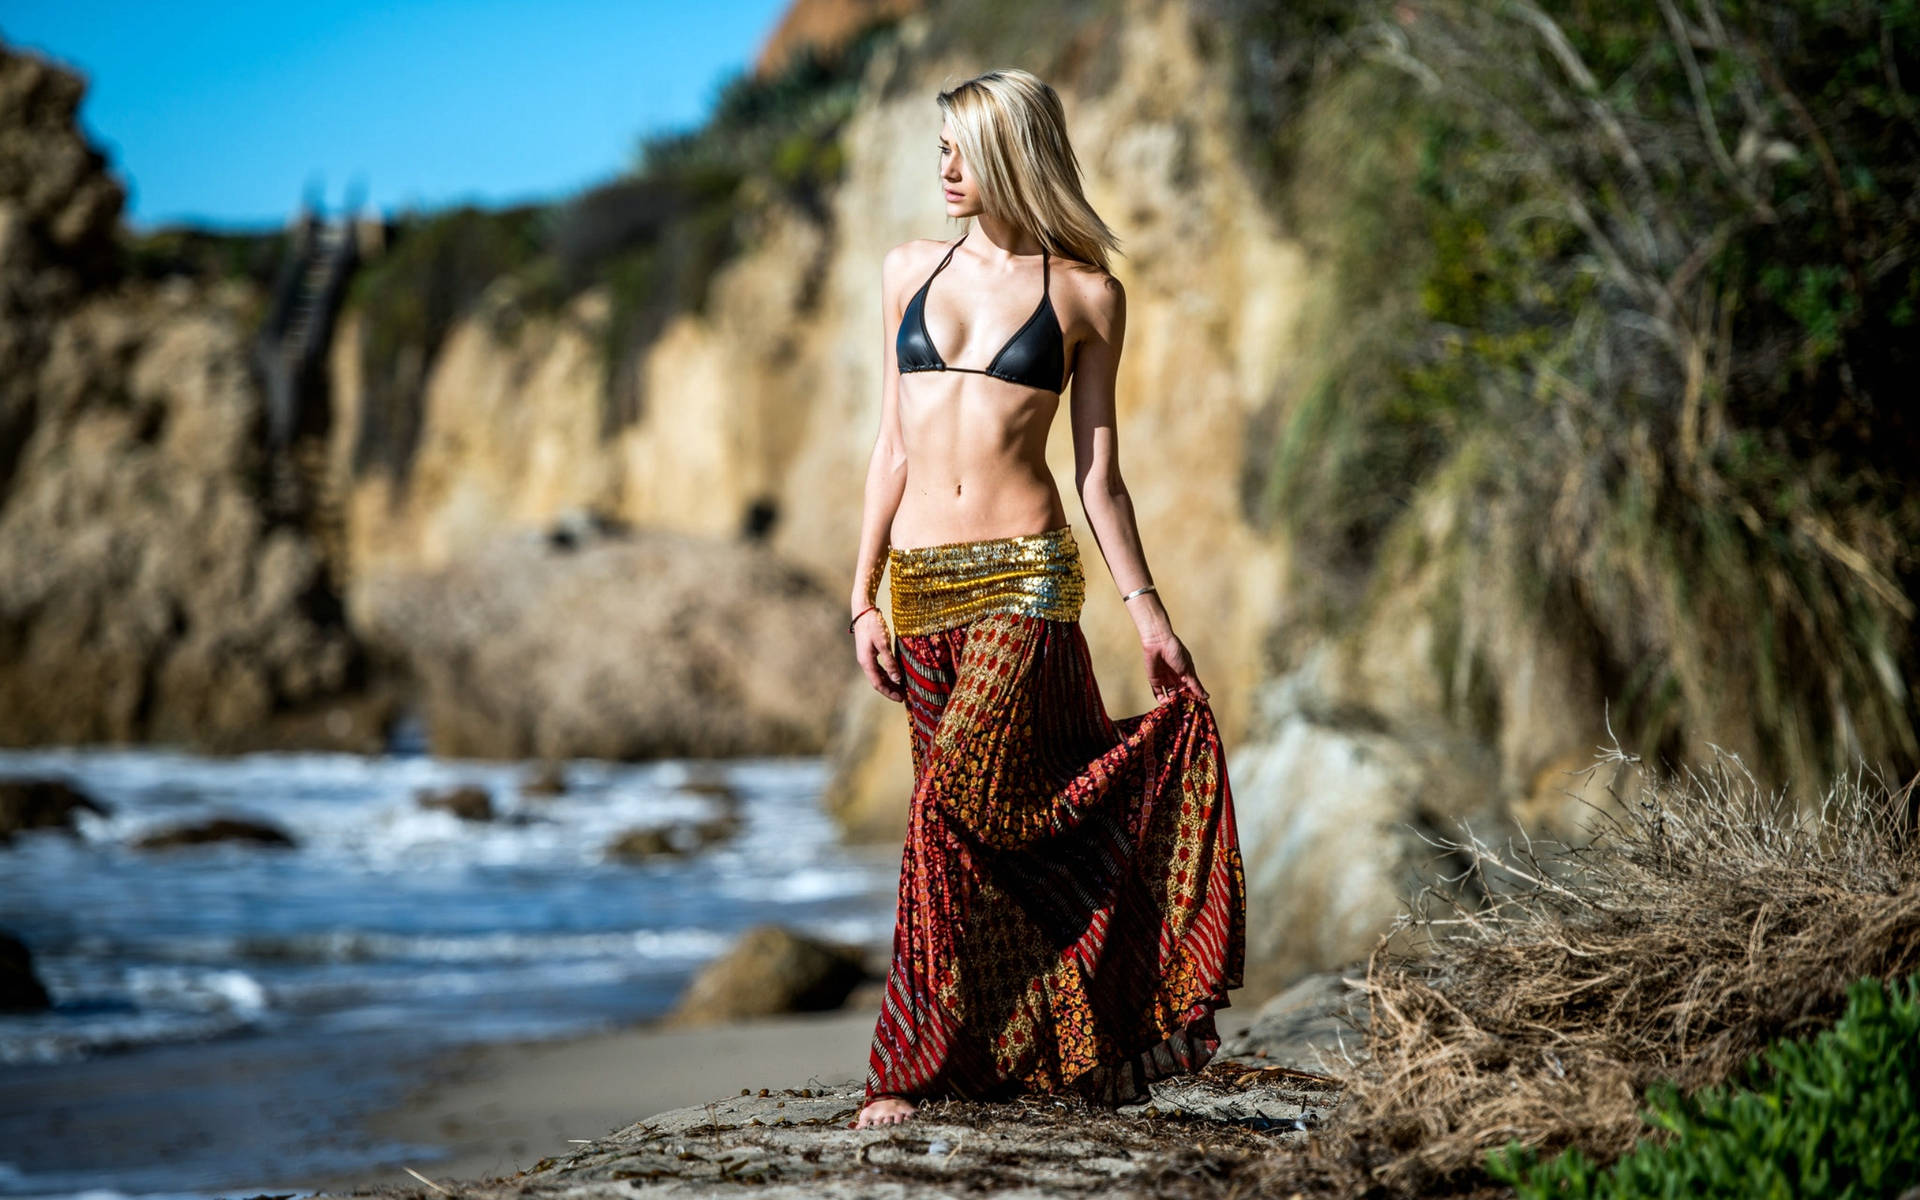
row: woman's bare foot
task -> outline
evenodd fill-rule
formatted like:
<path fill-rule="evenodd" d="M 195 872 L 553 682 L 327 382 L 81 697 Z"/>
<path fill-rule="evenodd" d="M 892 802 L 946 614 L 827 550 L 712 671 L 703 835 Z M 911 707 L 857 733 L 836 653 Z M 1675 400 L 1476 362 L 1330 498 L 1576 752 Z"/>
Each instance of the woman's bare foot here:
<path fill-rule="evenodd" d="M 862 1109 L 855 1122 L 849 1124 L 848 1128 L 861 1129 L 883 1124 L 900 1123 L 910 1118 L 916 1110 L 916 1106 L 910 1102 L 896 1097 L 882 1097 L 868 1104 Z"/>

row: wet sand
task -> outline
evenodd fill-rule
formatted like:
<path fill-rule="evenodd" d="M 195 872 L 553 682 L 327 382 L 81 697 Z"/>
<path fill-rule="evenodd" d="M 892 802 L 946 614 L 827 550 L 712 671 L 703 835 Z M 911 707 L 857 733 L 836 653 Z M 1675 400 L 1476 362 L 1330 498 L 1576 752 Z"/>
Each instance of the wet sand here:
<path fill-rule="evenodd" d="M 402 1167 L 408 1166 L 433 1180 L 511 1175 L 543 1158 L 577 1148 L 568 1139 L 591 1140 L 660 1112 L 738 1094 L 741 1089 L 802 1087 L 862 1080 L 876 1013 L 864 1009 L 690 1028 L 649 1028 L 542 1043 L 479 1046 L 453 1051 L 434 1064 L 425 1081 L 396 1106 L 367 1120 L 368 1132 L 383 1142 L 444 1145 L 446 1157 L 413 1156 L 384 1166 L 343 1175 L 278 1181 L 278 1190 L 343 1191 L 365 1184 L 418 1183 Z"/>

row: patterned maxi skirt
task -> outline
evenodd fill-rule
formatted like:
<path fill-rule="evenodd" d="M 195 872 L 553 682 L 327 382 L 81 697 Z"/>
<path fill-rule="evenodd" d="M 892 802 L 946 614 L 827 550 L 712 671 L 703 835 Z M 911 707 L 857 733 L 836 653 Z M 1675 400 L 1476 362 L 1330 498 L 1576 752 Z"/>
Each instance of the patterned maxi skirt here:
<path fill-rule="evenodd" d="M 1244 879 L 1221 741 L 1208 703 L 1183 692 L 1141 715 L 1110 719 L 1100 697 L 1078 619 L 1084 591 L 1079 555 L 1069 527 L 1044 533 L 889 551 L 894 648 L 907 694 L 914 776 L 889 974 L 870 1054 L 865 1096 L 991 1098 L 1070 1089 L 1109 1104 L 1138 1098 L 1150 1081 L 1204 1066 L 1220 1045 L 1213 1016 L 1243 979 Z"/>

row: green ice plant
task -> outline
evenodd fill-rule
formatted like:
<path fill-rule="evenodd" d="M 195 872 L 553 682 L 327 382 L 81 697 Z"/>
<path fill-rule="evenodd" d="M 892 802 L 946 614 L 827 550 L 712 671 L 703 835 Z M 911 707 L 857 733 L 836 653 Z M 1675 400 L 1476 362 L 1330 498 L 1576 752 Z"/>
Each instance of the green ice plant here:
<path fill-rule="evenodd" d="M 1599 1167 L 1575 1146 L 1544 1162 L 1535 1151 L 1514 1142 L 1488 1155 L 1489 1174 L 1515 1187 L 1519 1197 L 1618 1200 L 1634 1197 L 1723 1197 L 1762 1200 L 1795 1197 L 1896 1197 L 1920 1181 L 1920 978 L 1920 972 L 1889 987 L 1869 978 L 1851 985 L 1846 1011 L 1833 1027 L 1808 1038 L 1782 1039 L 1754 1057 L 1734 1081 L 1686 1095 L 1668 1080 L 1649 1087 L 1643 1119 L 1657 1131 L 1610 1167 Z"/>

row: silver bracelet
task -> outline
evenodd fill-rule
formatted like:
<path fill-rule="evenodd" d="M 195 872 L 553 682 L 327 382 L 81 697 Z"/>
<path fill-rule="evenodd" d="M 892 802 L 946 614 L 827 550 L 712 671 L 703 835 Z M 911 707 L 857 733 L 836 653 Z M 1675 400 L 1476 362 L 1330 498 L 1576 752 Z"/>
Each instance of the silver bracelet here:
<path fill-rule="evenodd" d="M 1157 585 L 1151 583 L 1135 589 L 1125 594 L 1122 598 L 1123 603 L 1130 600 L 1136 596 L 1144 593 L 1157 591 Z"/>

